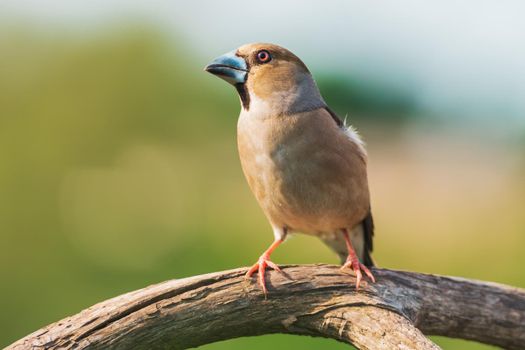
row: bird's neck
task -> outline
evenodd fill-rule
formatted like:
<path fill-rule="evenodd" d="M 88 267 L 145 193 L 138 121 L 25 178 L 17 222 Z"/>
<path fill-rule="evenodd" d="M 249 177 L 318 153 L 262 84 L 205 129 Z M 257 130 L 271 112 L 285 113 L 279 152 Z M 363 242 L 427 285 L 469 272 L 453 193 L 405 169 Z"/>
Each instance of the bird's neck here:
<path fill-rule="evenodd" d="M 290 115 L 326 107 L 326 103 L 324 101 L 314 80 L 310 74 L 305 74 L 298 77 L 296 84 L 293 84 L 285 89 L 277 89 L 264 96 L 258 96 L 255 89 L 245 88 L 240 91 L 238 90 L 243 107 L 243 112 L 247 112 L 252 116 L 262 118 L 274 117 L 281 115 Z"/>

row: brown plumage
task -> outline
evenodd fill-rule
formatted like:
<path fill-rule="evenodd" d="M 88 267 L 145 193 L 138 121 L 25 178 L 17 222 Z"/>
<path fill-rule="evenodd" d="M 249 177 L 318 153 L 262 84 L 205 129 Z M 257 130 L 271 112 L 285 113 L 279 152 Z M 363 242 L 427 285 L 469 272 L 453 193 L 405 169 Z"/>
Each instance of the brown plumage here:
<path fill-rule="evenodd" d="M 299 58 L 284 48 L 271 44 L 249 44 L 241 47 L 233 54 L 223 56 L 208 66 L 207 70 L 234 84 L 240 93 L 243 107 L 238 122 L 238 147 L 242 168 L 250 187 L 274 230 L 275 242 L 249 271 L 248 276 L 258 270 L 260 283 L 265 293 L 264 272 L 266 266 L 278 269 L 269 259 L 270 254 L 286 237 L 287 233 L 296 232 L 318 236 L 346 262 L 343 267 L 352 267 L 358 278 L 358 288 L 362 269 L 373 281 L 373 276 L 359 260 L 369 267 L 373 265 L 371 258 L 373 227 L 366 169 L 367 155 L 359 136 L 352 128 L 348 128 L 326 105 L 308 69 Z"/>

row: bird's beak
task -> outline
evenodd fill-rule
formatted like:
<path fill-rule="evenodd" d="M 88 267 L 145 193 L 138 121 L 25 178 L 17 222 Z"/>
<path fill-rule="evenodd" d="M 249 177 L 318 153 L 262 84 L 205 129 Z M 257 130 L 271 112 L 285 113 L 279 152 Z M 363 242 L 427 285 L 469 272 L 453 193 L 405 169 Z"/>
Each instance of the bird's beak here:
<path fill-rule="evenodd" d="M 218 76 L 232 85 L 241 84 L 245 82 L 247 77 L 248 70 L 246 62 L 243 58 L 236 55 L 234 50 L 221 56 L 216 58 L 205 67 L 205 71 Z"/>

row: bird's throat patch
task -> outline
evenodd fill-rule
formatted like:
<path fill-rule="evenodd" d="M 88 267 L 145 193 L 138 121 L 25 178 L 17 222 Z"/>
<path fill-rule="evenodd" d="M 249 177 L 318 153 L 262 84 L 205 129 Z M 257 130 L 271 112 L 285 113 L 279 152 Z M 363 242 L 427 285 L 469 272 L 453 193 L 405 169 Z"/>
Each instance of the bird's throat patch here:
<path fill-rule="evenodd" d="M 235 84 L 235 86 L 240 97 L 243 109 L 247 111 L 249 110 L 250 101 L 250 97 L 246 86 L 246 83 L 242 84 Z"/>

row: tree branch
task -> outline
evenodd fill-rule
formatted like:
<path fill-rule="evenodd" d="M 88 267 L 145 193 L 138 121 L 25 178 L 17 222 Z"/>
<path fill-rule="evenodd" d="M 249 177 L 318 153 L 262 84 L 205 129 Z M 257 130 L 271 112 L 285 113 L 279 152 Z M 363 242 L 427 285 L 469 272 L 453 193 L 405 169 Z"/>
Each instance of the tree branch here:
<path fill-rule="evenodd" d="M 363 283 L 362 290 L 354 291 L 354 276 L 342 272 L 335 265 L 283 266 L 284 276 L 274 271 L 268 273 L 269 296 L 265 299 L 254 279 L 244 280 L 244 268 L 165 282 L 116 297 L 93 306 L 77 314 L 43 328 L 12 344 L 7 349 L 182 349 L 237 337 L 277 333 L 298 334 L 331 338 L 352 344 L 361 349 L 440 349 L 422 334 L 439 335 L 473 340 L 510 349 L 523 349 L 525 342 L 525 290 L 496 284 L 456 278 L 374 268 L 377 284 Z"/>

